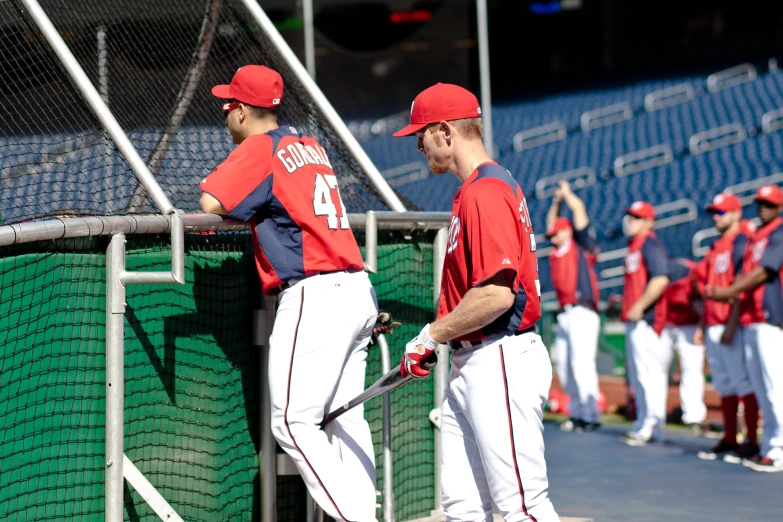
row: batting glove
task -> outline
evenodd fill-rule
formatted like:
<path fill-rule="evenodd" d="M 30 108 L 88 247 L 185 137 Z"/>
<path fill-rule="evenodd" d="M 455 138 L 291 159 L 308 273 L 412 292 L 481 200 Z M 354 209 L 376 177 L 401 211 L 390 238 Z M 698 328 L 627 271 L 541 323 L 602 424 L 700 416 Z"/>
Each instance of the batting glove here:
<path fill-rule="evenodd" d="M 426 377 L 430 374 L 430 370 L 423 369 L 421 366 L 422 361 L 432 354 L 437 347 L 438 343 L 429 336 L 429 330 L 430 324 L 427 324 L 421 331 L 418 336 L 413 339 L 406 344 L 405 352 L 400 365 L 400 373 L 403 377 L 409 375 L 415 378 L 421 378 Z M 418 349 L 419 344 L 424 347 L 424 352 L 420 353 Z"/>

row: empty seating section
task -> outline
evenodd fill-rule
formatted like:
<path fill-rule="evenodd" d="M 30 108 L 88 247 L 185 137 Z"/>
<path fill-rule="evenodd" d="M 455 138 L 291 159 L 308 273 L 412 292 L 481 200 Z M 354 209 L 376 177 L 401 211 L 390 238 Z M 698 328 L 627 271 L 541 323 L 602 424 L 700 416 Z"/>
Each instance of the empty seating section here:
<path fill-rule="evenodd" d="M 715 194 L 727 186 L 783 171 L 783 129 L 762 133 L 762 116 L 768 112 L 783 108 L 783 72 L 771 71 L 759 75 L 754 80 L 710 93 L 706 87 L 706 78 L 680 78 L 642 83 L 627 87 L 558 95 L 523 103 L 494 107 L 493 118 L 498 161 L 509 169 L 523 187 L 537 232 L 543 233 L 545 217 L 551 198 L 536 199 L 535 183 L 541 178 L 584 167 L 594 169 L 597 182 L 576 190 L 586 203 L 604 251 L 623 248 L 625 244 L 621 229 L 622 211 L 634 201 L 642 199 L 657 205 L 677 200 L 690 200 L 700 210 L 695 219 L 658 230 L 672 257 L 692 257 L 691 238 L 696 231 L 710 227 L 711 219 L 702 210 Z M 453 176 L 431 176 L 395 186 L 401 193 L 426 210 L 443 211 L 450 209 L 453 195 L 458 186 Z M 414 142 L 379 134 L 363 144 L 381 170 L 388 171 L 401 164 L 418 161 Z M 616 159 L 620 156 L 663 144 L 669 145 L 673 154 L 669 162 L 659 166 L 647 167 L 626 175 L 617 175 L 614 169 Z M 516 133 L 554 122 L 561 122 L 568 131 L 565 138 L 516 152 L 511 144 Z M 584 112 L 626 101 L 634 109 L 632 118 L 587 131 L 580 129 L 580 117 Z M 645 108 L 645 96 L 651 92 L 681 84 L 692 85 L 694 97 L 680 96 L 673 105 L 648 112 Z M 540 263 L 543 288 L 550 289 L 547 263 Z M 703 136 L 710 145 L 689 146 L 694 135 Z M 620 265 L 622 259 L 599 263 L 599 271 Z"/>

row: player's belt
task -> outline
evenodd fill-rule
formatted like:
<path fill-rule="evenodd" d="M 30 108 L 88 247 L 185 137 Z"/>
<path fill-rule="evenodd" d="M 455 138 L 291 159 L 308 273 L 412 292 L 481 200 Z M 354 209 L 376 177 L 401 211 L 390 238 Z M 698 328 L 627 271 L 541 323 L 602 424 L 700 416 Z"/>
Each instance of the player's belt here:
<path fill-rule="evenodd" d="M 510 336 L 517 336 L 530 333 L 536 333 L 535 325 L 526 329 L 517 331 L 512 334 L 505 333 L 493 335 L 481 340 L 473 341 L 448 341 L 447 344 L 451 350 L 457 350 L 462 348 L 479 347 L 485 345 L 491 344 L 502 338 Z"/>
<path fill-rule="evenodd" d="M 325 275 L 343 272 L 348 273 L 353 273 L 360 272 L 360 269 L 350 268 L 345 268 L 347 269 L 328 271 L 320 271 L 314 272 L 298 278 L 292 278 L 275 288 L 275 293 L 278 294 L 283 291 L 310 277 L 321 275 Z"/>

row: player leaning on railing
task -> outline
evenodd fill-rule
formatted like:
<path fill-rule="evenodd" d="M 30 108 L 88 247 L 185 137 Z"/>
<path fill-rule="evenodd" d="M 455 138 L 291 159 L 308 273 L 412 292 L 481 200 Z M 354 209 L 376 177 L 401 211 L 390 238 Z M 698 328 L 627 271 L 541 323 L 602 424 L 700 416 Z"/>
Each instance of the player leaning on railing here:
<path fill-rule="evenodd" d="M 360 405 L 328 424 L 331 440 L 319 425 L 328 411 L 351 400 L 364 389 L 367 348 L 377 317 L 377 303 L 343 205 L 327 153 L 316 140 L 298 133 L 294 127 L 277 125 L 277 111 L 283 96 L 283 81 L 278 73 L 265 67 L 249 65 L 239 69 L 229 85 L 216 86 L 212 93 L 226 101 L 223 109 L 227 127 L 238 146 L 201 184 L 203 211 L 250 222 L 257 267 L 265 294 L 279 296 L 269 354 L 269 386 L 272 411 L 272 432 L 283 449 L 292 457 L 313 498 L 333 519 L 362 522 L 375 521 L 375 465 L 371 433 Z"/>
<path fill-rule="evenodd" d="M 419 365 L 441 343 L 450 343 L 452 367 L 443 397 L 441 427 L 443 506 L 447 520 L 492 520 L 491 506 L 494 501 L 506 521 L 553 522 L 559 520 L 549 499 L 543 438 L 542 409 L 551 385 L 552 369 L 546 348 L 534 328 L 541 314 L 534 234 L 522 189 L 509 172 L 490 158 L 481 141 L 482 130 L 478 100 L 468 91 L 455 85 L 438 84 L 418 94 L 411 109 L 411 124 L 394 135 L 418 137 L 417 149 L 425 155 L 434 174 L 453 173 L 461 183 L 454 200 L 436 322 L 424 327 L 420 334 L 407 344 L 401 370 L 421 378 L 429 373 Z"/>

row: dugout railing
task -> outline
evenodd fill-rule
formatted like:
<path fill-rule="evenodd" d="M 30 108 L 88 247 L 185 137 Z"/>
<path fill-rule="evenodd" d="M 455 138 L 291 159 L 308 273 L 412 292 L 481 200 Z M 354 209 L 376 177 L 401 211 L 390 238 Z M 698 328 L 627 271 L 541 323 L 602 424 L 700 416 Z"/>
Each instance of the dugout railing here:
<path fill-rule="evenodd" d="M 126 404 L 125 373 L 139 373 L 139 364 L 155 366 L 155 327 L 146 325 L 138 304 L 138 292 L 130 292 L 130 285 L 149 288 L 153 284 L 176 284 L 188 287 L 184 292 L 194 294 L 197 307 L 215 308 L 197 287 L 199 273 L 208 271 L 193 262 L 194 242 L 203 249 L 226 250 L 221 244 L 221 234 L 244 245 L 238 252 L 229 252 L 228 260 L 243 258 L 243 286 L 254 283 L 252 256 L 244 224 L 225 222 L 219 216 L 176 214 L 167 216 L 122 216 L 60 219 L 0 226 L 0 246 L 7 248 L 2 280 L 7 283 L 22 273 L 45 271 L 46 256 L 22 267 L 19 258 L 62 247 L 66 251 L 74 246 L 62 242 L 91 242 L 92 268 L 105 265 L 105 343 L 92 338 L 80 346 L 91 345 L 91 353 L 105 348 L 105 457 L 101 459 L 105 480 L 105 520 L 123 520 L 123 510 L 142 511 L 124 484 L 124 479 L 162 520 L 178 520 L 177 506 L 183 507 L 183 496 L 174 492 L 178 485 L 160 482 L 194 479 L 183 467 L 188 464 L 148 451 L 138 464 L 126 456 L 123 430 L 135 432 L 134 423 L 169 416 L 172 423 L 183 413 L 154 402 L 155 388 L 140 394 L 129 391 Z M 433 378 L 409 384 L 401 390 L 395 406 L 403 406 L 393 418 L 391 396 L 384 397 L 380 416 L 377 405 L 368 405 L 368 419 L 372 424 L 383 494 L 380 516 L 386 521 L 411 519 L 427 515 L 439 506 L 439 410 L 446 378 L 448 354 L 441 351 L 441 362 Z M 447 233 L 448 213 L 418 213 L 371 212 L 349 215 L 349 220 L 363 244 L 367 268 L 376 287 L 382 307 L 389 304 L 403 324 L 394 335 L 394 360 L 400 352 L 405 340 L 432 318 Z M 277 480 L 290 466 L 276 453 L 268 422 L 267 400 L 261 397 L 256 420 L 247 419 L 248 424 L 261 423 L 260 455 L 244 455 L 244 459 L 257 457 L 261 482 L 259 505 L 252 508 L 264 522 L 280 519 L 299 520 L 304 518 L 289 499 L 283 510 L 276 506 L 281 494 L 277 487 L 290 490 L 291 484 Z M 265 352 L 272 319 L 272 303 L 268 300 L 253 313 L 252 326 L 240 322 L 235 325 L 252 331 L 252 349 L 260 354 L 259 374 L 252 377 L 265 383 Z M 14 509 L 10 498 L 0 498 L 10 517 L 23 512 L 37 519 L 50 492 L 27 489 L 20 499 L 27 507 Z M 199 454 L 199 439 L 189 447 L 166 442 L 166 429 L 159 435 L 150 434 L 142 441 L 133 435 L 131 449 L 136 455 L 151 443 Z M 27 410 L 10 411 L 22 438 L 31 439 L 41 435 L 32 424 L 57 422 L 45 418 L 29 419 Z M 388 345 L 382 341 L 368 368 L 368 384 L 391 367 Z M 153 252 L 154 261 L 139 263 L 136 245 L 126 263 L 126 243 L 148 242 L 151 237 L 164 246 Z M 2 455 L 5 463 L 15 462 L 19 475 L 36 478 L 32 468 L 37 462 L 12 455 Z M 25 366 L 23 350 L 14 355 L 8 323 L 0 331 L 7 343 L 4 359 Z M 209 520 L 198 514 L 199 510 L 216 509 L 199 502 L 185 502 L 183 520 Z M 18 317 L 19 299 L 5 291 L 0 302 L 8 316 Z M 74 507 L 64 509 L 81 518 L 102 517 L 104 510 Z M 402 446 L 399 480 L 393 479 L 392 468 L 395 445 Z M 21 332 L 17 346 L 39 350 L 29 332 Z M 101 440 L 99 425 L 80 426 L 90 440 Z M 166 314 L 165 322 L 183 322 L 175 318 L 169 321 L 170 303 L 163 302 L 150 315 Z M 145 336 L 150 360 L 140 359 L 135 347 Z M 71 456 L 61 455 L 66 461 L 56 475 L 75 473 Z M 131 333 L 131 361 L 130 365 L 124 364 L 126 334 Z M 175 403 L 174 396 L 193 394 L 193 390 L 181 389 L 161 397 Z M 173 368 L 164 366 L 154 370 L 164 384 Z M 2 373 L 5 390 L 19 384 L 9 380 L 8 365 Z M 148 418 L 137 416 L 139 403 L 145 403 L 152 413 Z M 169 351 L 168 331 L 163 326 L 164 352 Z M 74 256 L 88 256 L 83 245 L 75 250 Z M 405 308 L 419 311 L 413 323 Z M 107 239 L 105 250 L 93 243 L 101 238 Z M 317 520 L 317 509 L 306 513 L 308 520 Z M 96 483 L 82 484 L 84 490 L 96 491 Z M 416 265 L 411 272 L 399 268 L 407 263 Z M 76 280 L 65 282 L 77 294 Z M 131 378 L 132 388 L 138 388 L 139 379 Z M 411 477 L 411 469 L 418 468 L 418 477 Z M 399 288 L 416 288 L 416 293 L 406 289 L 399 295 Z M 180 471 L 160 471 L 173 466 Z M 418 439 L 411 441 L 411 433 L 418 433 Z M 92 465 L 93 479 L 99 471 Z M 185 356 L 185 365 L 195 364 Z M 396 248 L 402 255 L 387 252 Z M 199 322 L 203 316 L 190 314 Z M 49 397 L 55 402 L 66 397 Z M 418 490 L 419 498 L 410 498 Z M 194 426 L 201 421 L 190 419 Z"/>

